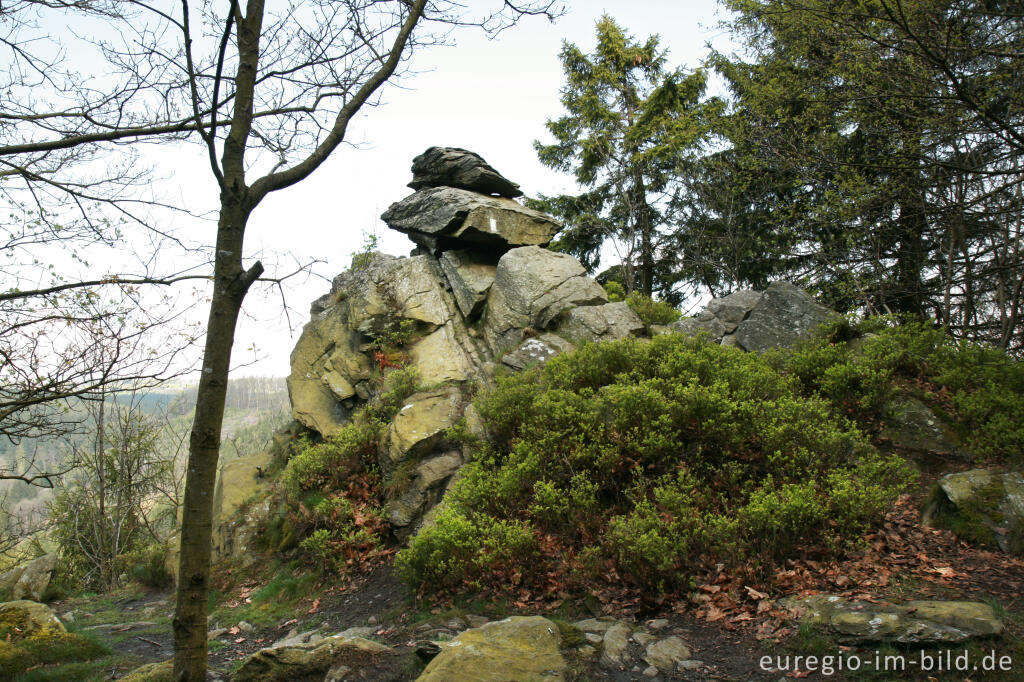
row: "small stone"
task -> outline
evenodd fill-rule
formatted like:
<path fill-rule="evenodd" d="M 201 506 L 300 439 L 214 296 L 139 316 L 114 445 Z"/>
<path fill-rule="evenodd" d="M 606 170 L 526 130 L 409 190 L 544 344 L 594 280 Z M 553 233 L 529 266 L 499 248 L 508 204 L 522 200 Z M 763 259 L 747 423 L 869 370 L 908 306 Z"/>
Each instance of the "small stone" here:
<path fill-rule="evenodd" d="M 682 640 L 676 636 L 671 636 L 652 643 L 647 646 L 645 651 L 644 660 L 661 670 L 668 671 L 674 670 L 677 663 L 689 659 L 691 652 Z"/>
<path fill-rule="evenodd" d="M 466 629 L 466 622 L 461 618 L 454 618 L 445 623 L 445 627 L 449 629 L 457 632 Z"/>
<path fill-rule="evenodd" d="M 648 633 L 644 632 L 638 632 L 633 635 L 632 640 L 638 644 L 642 647 L 646 647 L 650 643 L 656 639 L 656 637 Z"/>
<path fill-rule="evenodd" d="M 218 629 L 213 629 L 208 632 L 208 640 L 212 641 L 213 640 L 218 638 L 227 632 L 227 628 L 216 628 Z"/>
<path fill-rule="evenodd" d="M 367 620 L 367 623 L 372 626 L 372 625 L 376 625 L 378 622 L 378 618 L 377 620 L 376 616 L 371 615 Z"/>
<path fill-rule="evenodd" d="M 586 641 L 593 645 L 597 645 L 601 643 L 603 639 L 602 635 L 597 633 L 588 632 L 584 634 Z"/>
<path fill-rule="evenodd" d="M 350 667 L 342 664 L 338 664 L 330 669 L 327 673 L 324 679 L 324 682 L 343 682 L 352 670 Z"/>
<path fill-rule="evenodd" d="M 652 631 L 659 631 L 669 627 L 670 623 L 668 619 L 661 618 L 650 621 L 647 626 Z"/>
<path fill-rule="evenodd" d="M 658 668 L 652 665 L 643 670 L 643 676 L 647 678 L 654 678 L 658 676 L 659 672 Z"/>
<path fill-rule="evenodd" d="M 471 628 L 475 628 L 480 627 L 489 622 L 490 620 L 489 618 L 478 615 L 471 614 L 464 616 L 464 619 Z"/>
<path fill-rule="evenodd" d="M 587 632 L 604 633 L 617 623 L 613 621 L 609 621 L 594 619 L 584 619 L 571 624 L 582 631 Z"/>
<path fill-rule="evenodd" d="M 254 631 L 254 626 L 246 621 L 240 621 L 237 626 L 240 632 L 246 633 L 250 633 Z"/>
<path fill-rule="evenodd" d="M 615 623 L 604 633 L 603 642 L 603 650 L 601 663 L 609 667 L 617 667 L 624 664 L 624 657 L 628 650 L 628 641 L 631 634 L 631 628 L 623 623 Z"/>
<path fill-rule="evenodd" d="M 677 664 L 677 669 L 684 671 L 694 671 L 698 670 L 704 666 L 704 662 L 696 659 L 689 659 L 691 660 L 682 661 Z"/>
<path fill-rule="evenodd" d="M 352 627 L 340 632 L 337 636 L 341 637 L 354 638 L 359 637 L 364 638 L 368 638 L 374 634 L 376 628 L 370 627 Z"/>

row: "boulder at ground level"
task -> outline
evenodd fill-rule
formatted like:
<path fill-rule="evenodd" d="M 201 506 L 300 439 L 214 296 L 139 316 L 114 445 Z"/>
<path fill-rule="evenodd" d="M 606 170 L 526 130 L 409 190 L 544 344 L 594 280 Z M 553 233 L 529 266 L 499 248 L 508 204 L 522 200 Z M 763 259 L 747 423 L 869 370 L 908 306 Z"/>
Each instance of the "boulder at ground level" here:
<path fill-rule="evenodd" d="M 58 556 L 54 553 L 50 553 L 18 565 L 0 576 L 0 596 L 13 600 L 19 600 L 28 598 L 36 601 L 40 600 L 48 585 Z"/>
<path fill-rule="evenodd" d="M 441 651 L 430 663 L 419 678 L 418 682 L 507 682 L 512 679 L 518 682 L 545 682 L 563 679 L 568 665 L 560 651 L 561 640 L 558 627 L 542 616 L 513 617 L 465 631 L 453 640 L 443 644 Z"/>
<path fill-rule="evenodd" d="M 843 596 L 820 594 L 797 599 L 785 599 L 781 603 L 796 616 L 813 625 L 823 628 L 846 644 L 883 643 L 927 645 L 960 643 L 972 639 L 1000 635 L 1004 626 L 990 605 L 979 602 L 949 601 L 914 601 L 901 604 L 876 603 L 856 600 L 852 601 Z"/>
<path fill-rule="evenodd" d="M 929 503 L 923 512 L 922 519 L 927 524 L 951 530 L 964 541 L 1019 554 L 1024 552 L 1024 476 L 1019 472 L 1001 472 L 989 469 L 976 469 L 947 475 L 940 479 Z"/>
<path fill-rule="evenodd" d="M 137 668 L 124 677 L 120 678 L 121 682 L 173 682 L 173 659 L 166 661 L 146 664 Z"/>
<path fill-rule="evenodd" d="M 18 600 L 0 603 L 0 623 L 7 624 L 20 630 L 21 635 L 25 636 L 49 632 L 66 632 L 65 627 L 50 607 L 44 604 L 28 600 Z"/>
<path fill-rule="evenodd" d="M 261 649 L 246 659 L 232 678 L 234 682 L 290 682 L 294 680 L 313 679 L 315 675 L 323 676 L 336 665 L 342 664 L 355 668 L 370 667 L 377 661 L 396 655 L 392 649 L 381 644 L 359 637 L 348 638 L 337 635 L 316 641 L 311 645 L 286 646 Z"/>

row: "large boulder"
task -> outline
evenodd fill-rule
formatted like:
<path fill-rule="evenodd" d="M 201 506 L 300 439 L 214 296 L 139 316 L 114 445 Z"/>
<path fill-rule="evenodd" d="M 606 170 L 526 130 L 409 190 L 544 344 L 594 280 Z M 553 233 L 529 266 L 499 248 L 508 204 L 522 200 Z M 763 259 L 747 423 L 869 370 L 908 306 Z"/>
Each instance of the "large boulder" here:
<path fill-rule="evenodd" d="M 19 565 L 0 575 L 0 595 L 9 600 L 20 600 L 28 598 L 37 601 L 41 600 L 43 594 L 49 584 L 52 572 L 56 564 L 57 557 L 56 553 L 49 553 Z"/>
<path fill-rule="evenodd" d="M 451 641 L 443 644 L 440 653 L 429 663 L 417 682 L 505 682 L 512 680 L 519 682 L 545 682 L 565 679 L 567 664 L 560 651 L 561 639 L 557 625 L 541 616 L 513 617 L 466 631 Z"/>
<path fill-rule="evenodd" d="M 836 318 L 838 314 L 819 304 L 806 292 L 789 282 L 778 281 L 769 285 L 764 292 L 740 290 L 721 298 L 712 299 L 704 309 L 694 317 L 683 318 L 669 325 L 669 330 L 691 335 L 706 334 L 715 342 L 749 351 L 763 351 L 773 348 L 791 346 L 811 336 L 815 328 Z"/>
<path fill-rule="evenodd" d="M 0 627 L 9 632 L 16 628 L 20 637 L 49 633 L 62 633 L 66 631 L 65 627 L 50 607 L 44 604 L 29 600 L 16 600 L 0 604 Z"/>
<path fill-rule="evenodd" d="M 951 429 L 923 402 L 913 397 L 899 397 L 887 406 L 886 413 L 885 426 L 879 434 L 880 438 L 886 440 L 893 448 L 916 455 L 935 455 L 943 457 L 959 456 L 966 454 L 958 444 L 959 440 Z"/>
<path fill-rule="evenodd" d="M 414 522 L 421 518 L 426 510 L 436 505 L 450 478 L 459 470 L 464 460 L 461 454 L 457 449 L 425 460 L 418 464 L 408 477 L 407 487 L 388 503 L 386 510 L 388 519 L 398 536 L 405 537 L 414 530 Z"/>
<path fill-rule="evenodd" d="M 548 251 L 535 246 L 511 249 L 499 260 L 493 284 L 489 293 L 485 334 L 492 351 L 496 356 L 514 348 L 523 341 L 523 331 L 527 329 L 538 331 L 545 328 L 562 313 L 578 306 L 602 305 L 608 302 L 607 294 L 596 281 L 588 277 L 582 265 L 569 255 Z"/>
<path fill-rule="evenodd" d="M 922 515 L 922 520 L 927 524 L 952 530 L 960 538 L 971 543 L 1018 554 L 1024 553 L 1024 476 L 1017 471 L 1001 472 L 989 469 L 975 469 L 947 475 L 940 479 Z"/>
<path fill-rule="evenodd" d="M 502 252 L 510 248 L 527 245 L 547 245 L 561 226 L 547 215 L 527 208 L 512 199 L 482 195 L 471 191 L 449 187 L 434 187 L 419 191 L 391 205 L 381 218 L 391 228 L 406 234 L 416 243 L 435 253 L 449 249 L 457 249 L 469 246 L 483 251 Z"/>
<path fill-rule="evenodd" d="M 231 678 L 235 682 L 291 682 L 295 680 L 323 679 L 330 669 L 338 664 L 351 663 L 353 667 L 370 668 L 397 655 L 388 647 L 364 638 L 337 635 L 315 640 L 309 644 L 272 647 L 261 649 L 247 658 Z"/>
<path fill-rule="evenodd" d="M 788 282 L 778 281 L 769 285 L 749 314 L 736 327 L 734 334 L 738 346 L 747 351 L 762 351 L 779 347 L 790 346 L 802 339 L 809 337 L 815 328 L 838 316 L 838 314 L 819 304 L 803 290 Z"/>
<path fill-rule="evenodd" d="M 429 147 L 425 152 L 414 158 L 412 166 L 414 177 L 408 186 L 416 190 L 444 186 L 464 189 L 483 194 L 495 194 L 509 198 L 515 198 L 523 194 L 518 185 L 508 180 L 489 165 L 477 154 L 460 148 L 440 147 Z"/>
<path fill-rule="evenodd" d="M 601 305 L 574 307 L 563 313 L 558 323 L 557 331 L 575 342 L 615 340 L 643 334 L 645 327 L 643 322 L 625 302 L 620 301 Z"/>
<path fill-rule="evenodd" d="M 853 600 L 835 595 L 820 594 L 796 599 L 786 599 L 781 602 L 795 616 L 836 636 L 839 641 L 845 644 L 885 643 L 907 645 L 929 645 L 958 643 L 973 639 L 996 636 L 1002 632 L 1003 625 L 990 605 L 978 602 L 948 601 L 913 601 L 900 604 L 890 604 Z"/>

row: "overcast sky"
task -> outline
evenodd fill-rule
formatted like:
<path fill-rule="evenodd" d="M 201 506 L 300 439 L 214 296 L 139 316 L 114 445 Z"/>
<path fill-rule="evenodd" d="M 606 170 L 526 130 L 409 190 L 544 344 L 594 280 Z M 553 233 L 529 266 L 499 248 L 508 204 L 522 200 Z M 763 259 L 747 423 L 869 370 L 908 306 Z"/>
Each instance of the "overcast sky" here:
<path fill-rule="evenodd" d="M 413 246 L 404 235 L 390 230 L 378 218 L 391 203 L 409 194 L 411 158 L 433 145 L 462 147 L 477 152 L 506 177 L 520 184 L 526 195 L 575 191 L 573 180 L 547 170 L 537 160 L 532 144 L 535 139 L 546 140 L 544 122 L 563 114 L 558 94 L 564 80 L 558 54 L 564 39 L 591 53 L 595 42 L 595 22 L 606 12 L 638 40 L 657 33 L 669 52 L 669 64 L 697 68 L 705 55 L 708 42 L 727 51 L 728 41 L 718 25 L 724 11 L 713 1 L 574 1 L 566 15 L 553 24 L 542 18 L 531 18 L 492 41 L 469 30 L 455 35 L 457 46 L 416 53 L 411 64 L 419 73 L 384 91 L 382 106 L 365 110 L 349 129 L 348 142 L 359 143 L 359 149 L 342 148 L 308 180 L 268 197 L 253 213 L 247 233 L 247 252 L 274 261 L 265 254 L 289 252 L 300 258 L 318 257 L 329 262 L 318 271 L 329 278 L 348 267 L 352 253 L 360 249 L 366 232 L 378 235 L 380 251 L 405 256 Z M 308 316 L 309 303 L 328 289 L 324 279 L 313 279 L 286 292 L 292 309 L 291 330 L 281 312 L 280 294 L 266 295 L 254 292 L 248 297 L 234 352 L 236 364 L 261 356 L 260 362 L 239 368 L 234 374 L 286 375 L 289 371 L 289 355 Z M 196 162 L 195 171 L 175 172 L 169 190 L 195 202 L 215 206 L 200 147 L 188 147 L 178 162 L 185 169 Z"/>

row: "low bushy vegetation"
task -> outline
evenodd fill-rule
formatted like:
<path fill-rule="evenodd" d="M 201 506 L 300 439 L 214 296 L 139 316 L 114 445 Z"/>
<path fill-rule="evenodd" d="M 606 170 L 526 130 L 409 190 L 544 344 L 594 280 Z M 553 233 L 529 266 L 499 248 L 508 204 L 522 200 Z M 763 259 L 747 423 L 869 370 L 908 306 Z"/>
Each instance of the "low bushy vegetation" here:
<path fill-rule="evenodd" d="M 474 456 L 431 527 L 421 532 L 398 558 L 399 573 L 414 588 L 446 592 L 516 586 L 533 594 L 605 584 L 624 584 L 647 596 L 688 589 L 701 570 L 718 562 L 763 576 L 790 555 L 839 553 L 878 522 L 915 476 L 898 454 L 880 452 L 872 443 L 897 401 L 913 395 L 935 409 L 975 455 L 1018 464 L 1024 451 L 1024 369 L 1000 351 L 959 344 L 931 325 L 881 319 L 854 325 L 841 321 L 822 329 L 818 338 L 792 349 L 753 355 L 678 334 L 587 346 L 538 368 L 499 380 L 497 388 L 476 400 L 487 436 L 473 445 Z"/>
<path fill-rule="evenodd" d="M 621 284 L 615 281 L 611 281 L 603 285 L 611 302 L 625 301 L 646 326 L 657 325 L 667 325 L 681 318 L 681 312 L 675 308 L 668 302 L 655 300 L 637 291 L 627 294 Z"/>
<path fill-rule="evenodd" d="M 924 401 L 957 432 L 965 450 L 980 458 L 1018 467 L 1024 460 L 1024 365 L 1001 350 L 955 340 L 930 323 L 908 321 L 899 324 L 888 318 L 873 318 L 855 327 L 841 321 L 822 330 L 821 339 L 795 349 L 770 353 L 767 359 L 776 367 L 796 375 L 805 391 L 818 395 L 861 420 L 868 427 L 887 418 L 886 408 L 897 395 L 912 395 Z"/>
<path fill-rule="evenodd" d="M 0 619 L 0 679 L 14 679 L 19 674 L 44 665 L 68 662 L 82 662 L 104 657 L 110 653 L 109 648 L 90 636 L 69 632 L 53 627 L 33 627 L 26 613 L 17 609 L 9 609 Z"/>
<path fill-rule="evenodd" d="M 773 359 L 677 335 L 663 335 L 650 341 L 630 340 L 588 346 L 533 370 L 503 379 L 475 402 L 488 432 L 433 526 L 421 533 L 399 557 L 399 571 L 411 585 L 450 590 L 524 584 L 542 591 L 552 580 L 581 587 L 594 582 L 625 582 L 643 594 L 685 589 L 704 563 L 720 561 L 757 571 L 797 551 L 827 552 L 858 536 L 881 516 L 912 477 L 899 458 L 878 453 L 855 423 Z"/>
<path fill-rule="evenodd" d="M 282 508 L 272 524 L 268 540 L 275 550 L 299 549 L 298 556 L 307 563 L 326 572 L 345 574 L 375 566 L 374 559 L 387 555 L 388 525 L 382 513 L 384 482 L 378 469 L 376 448 L 389 422 L 409 396 L 417 390 L 416 374 L 408 368 L 389 373 L 379 395 L 355 415 L 337 434 L 323 442 L 303 444 L 289 461 L 280 478 Z"/>

